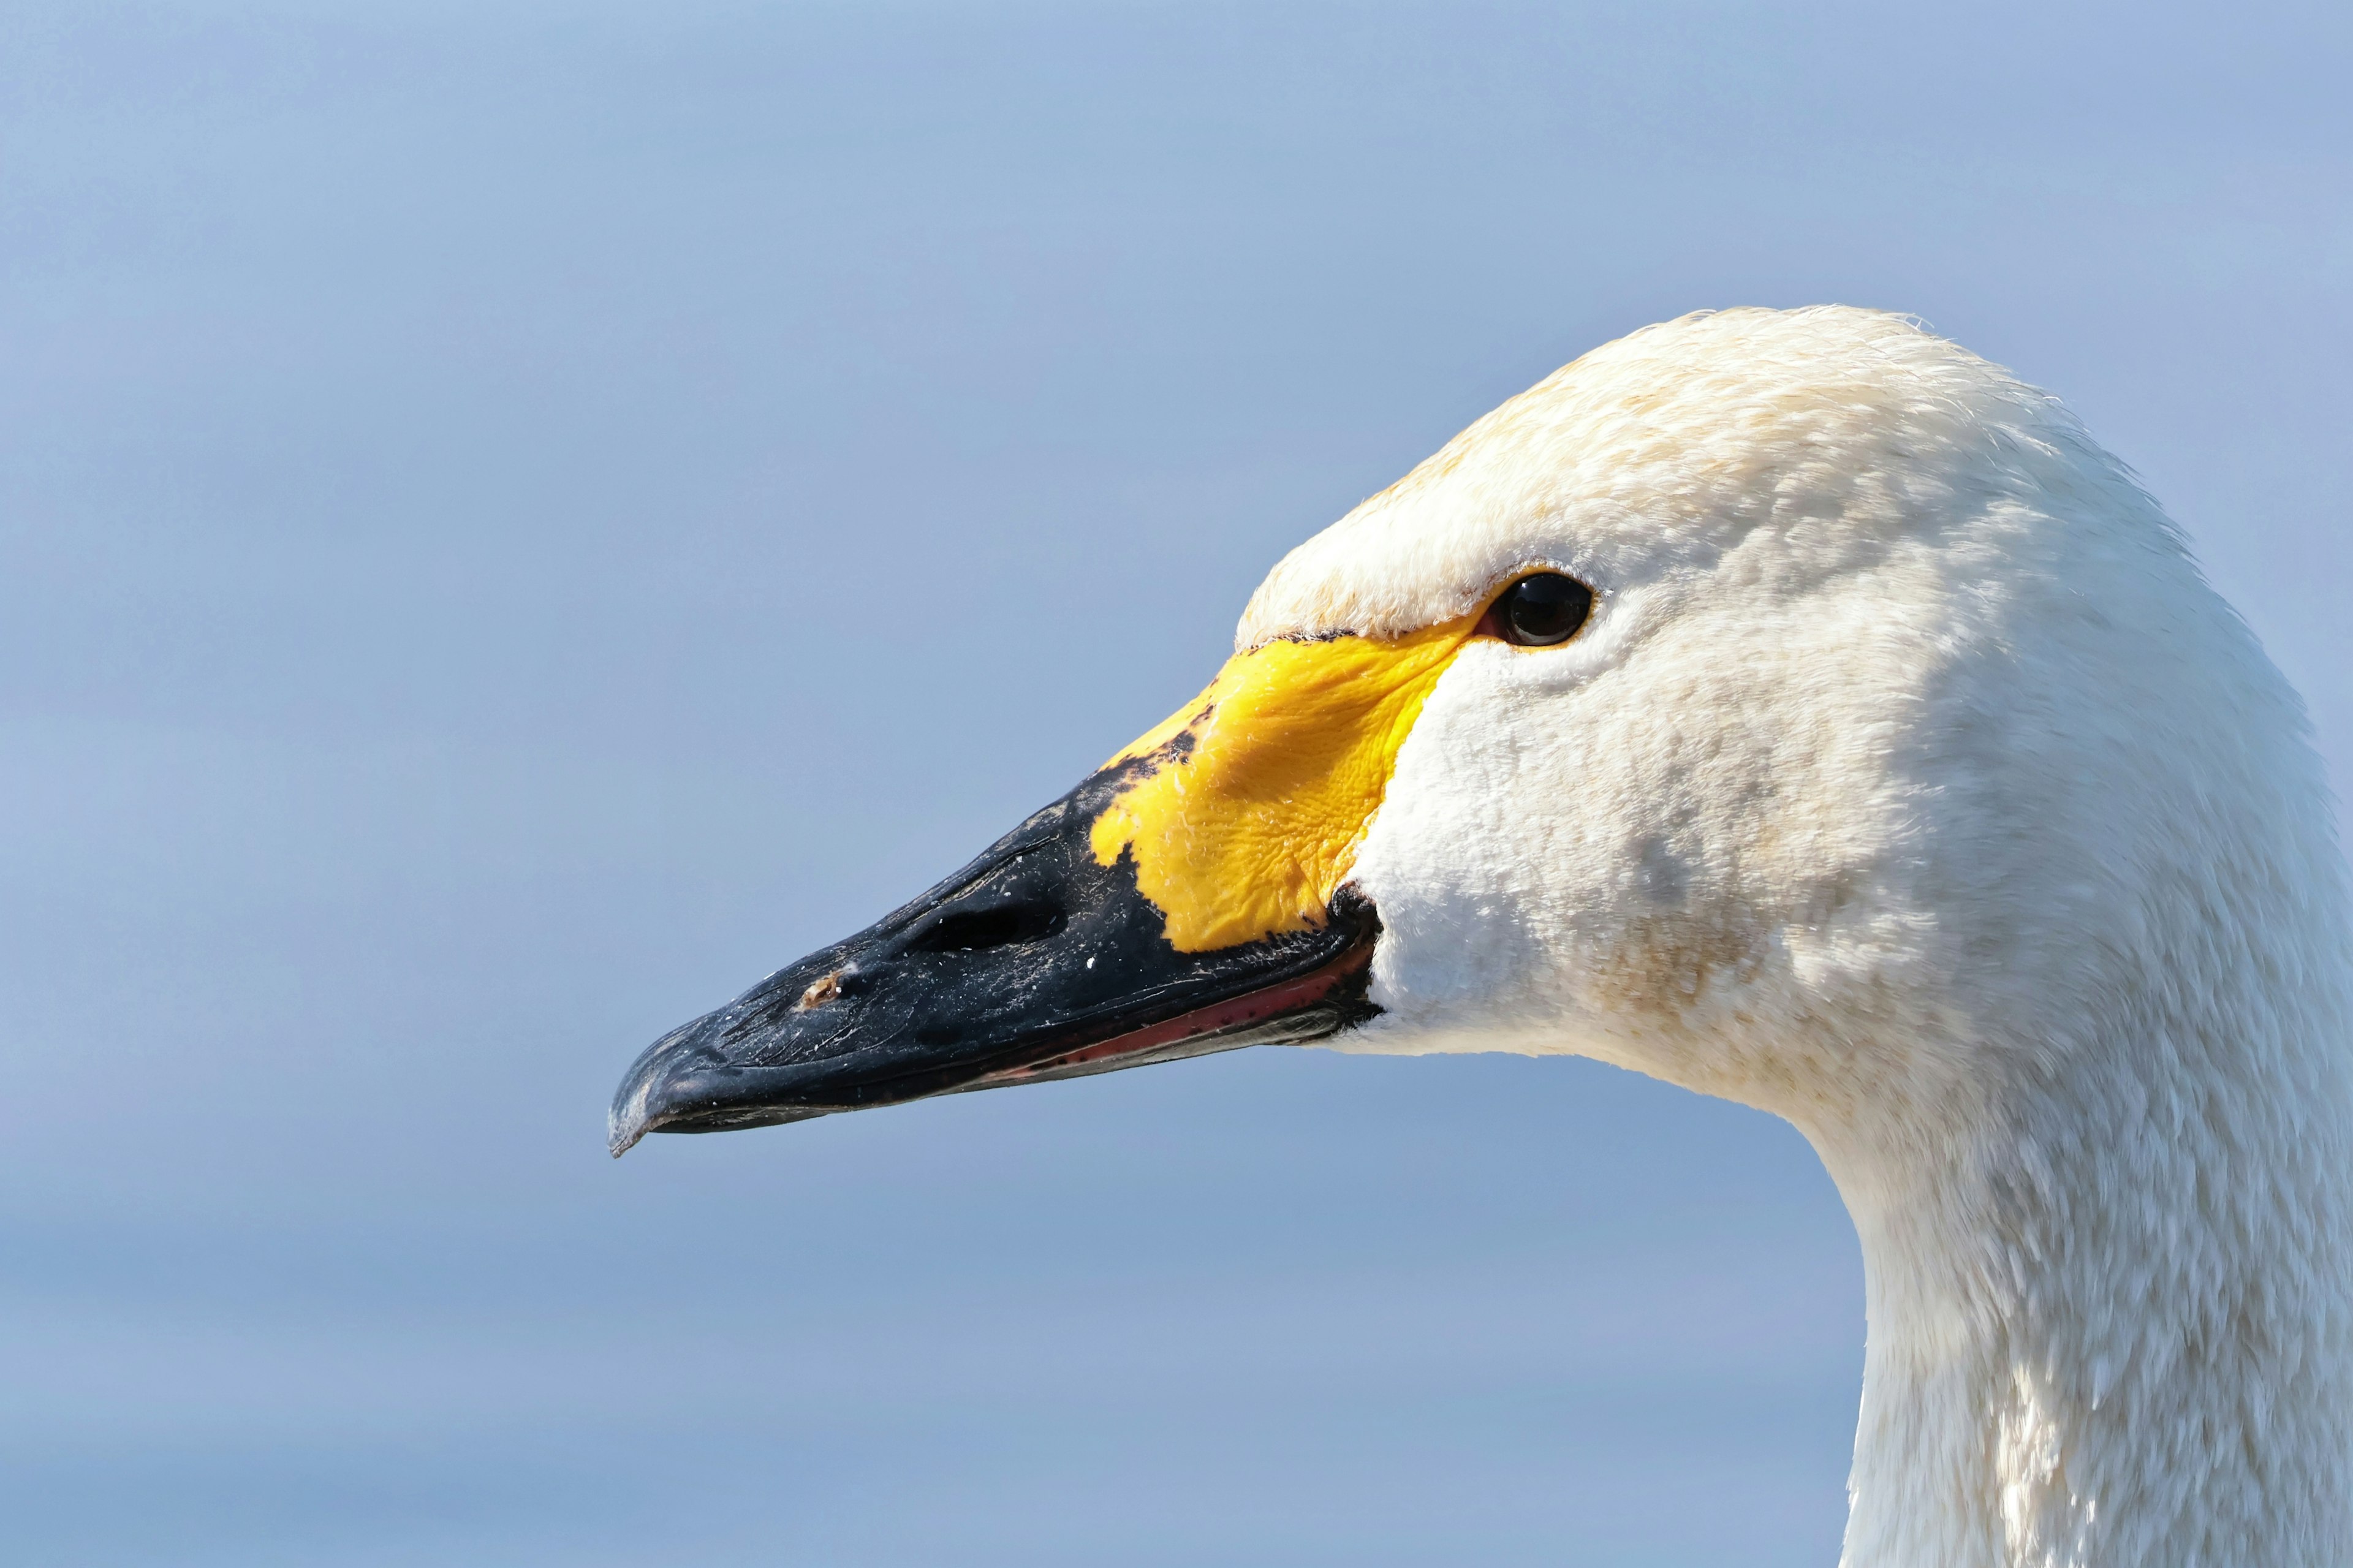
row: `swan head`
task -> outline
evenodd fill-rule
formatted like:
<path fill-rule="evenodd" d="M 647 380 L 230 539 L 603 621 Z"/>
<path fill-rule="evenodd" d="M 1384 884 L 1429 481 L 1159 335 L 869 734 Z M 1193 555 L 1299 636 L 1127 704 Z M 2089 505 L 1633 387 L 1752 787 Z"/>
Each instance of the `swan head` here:
<path fill-rule="evenodd" d="M 2151 500 L 2054 400 L 1902 317 L 1830 308 L 1688 316 L 1597 349 L 1504 405 L 1275 566 L 1241 616 L 1234 658 L 1199 698 L 949 879 L 870 930 L 813 954 L 655 1044 L 630 1072 L 613 1110 L 617 1152 L 647 1131 L 714 1131 L 1270 1042 L 1401 1052 L 1499 1049 L 1589 1055 L 1787 1115 L 1825 1144 L 1863 1127 L 1905 1138 L 1981 1113 L 1989 1097 L 2114 1047 L 2080 1022 L 2116 1001 L 2230 981 L 2229 922 L 2278 901 L 2337 900 L 2322 785 L 2295 702 Z"/>

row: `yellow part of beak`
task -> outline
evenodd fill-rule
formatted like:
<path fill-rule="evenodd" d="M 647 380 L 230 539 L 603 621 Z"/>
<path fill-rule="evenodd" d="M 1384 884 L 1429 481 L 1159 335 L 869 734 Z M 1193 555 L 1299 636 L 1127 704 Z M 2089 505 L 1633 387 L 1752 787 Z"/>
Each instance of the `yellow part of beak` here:
<path fill-rule="evenodd" d="M 1347 877 L 1362 837 L 1380 805 L 1400 750 L 1431 689 L 1469 637 L 1475 616 L 1386 641 L 1347 635 L 1313 642 L 1275 641 L 1232 658 L 1202 696 L 1114 756 L 1106 766 L 1151 756 L 1158 764 L 1121 793 L 1092 824 L 1090 845 L 1098 862 L 1109 867 L 1126 850 L 1134 856 L 1139 890 L 1165 915 L 1166 938 L 1178 952 L 1198 952 L 1323 926 L 1330 900 Z"/>

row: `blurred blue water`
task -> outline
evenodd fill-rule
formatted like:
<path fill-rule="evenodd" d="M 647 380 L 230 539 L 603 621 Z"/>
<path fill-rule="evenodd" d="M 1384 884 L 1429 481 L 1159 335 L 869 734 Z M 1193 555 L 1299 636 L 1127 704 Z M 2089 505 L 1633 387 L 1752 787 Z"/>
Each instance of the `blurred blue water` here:
<path fill-rule="evenodd" d="M 2340 783 L 2353 761 L 2341 446 L 2353 134 L 2337 104 L 2349 35 L 2331 10 L 1980 7 L 1937 19 L 1861 7 L 465 7 L 18 5 L 0 29 L 0 1556 L 37 1564 L 1825 1563 L 1834 1555 L 1862 1340 L 1858 1260 L 1830 1185 L 1786 1127 L 1583 1063 L 1261 1053 L 604 1157 L 603 1101 L 647 1039 L 920 888 L 1197 689 L 1267 564 L 1501 397 L 1599 340 L 1692 307 L 1839 300 L 1906 309 L 2067 396 L 2164 498 L 2311 703 Z"/>

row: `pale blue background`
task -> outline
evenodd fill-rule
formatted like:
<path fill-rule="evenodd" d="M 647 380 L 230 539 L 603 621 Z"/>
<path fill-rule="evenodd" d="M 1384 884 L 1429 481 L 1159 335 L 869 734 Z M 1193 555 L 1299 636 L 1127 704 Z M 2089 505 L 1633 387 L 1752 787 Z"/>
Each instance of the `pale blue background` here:
<path fill-rule="evenodd" d="M 2353 773 L 2346 482 L 2353 174 L 2344 6 L 902 6 L 16 4 L 0 40 L 0 1561 L 36 1564 L 1827 1564 L 1834 1555 L 1862 1337 L 1853 1237 L 1803 1143 L 1778 1122 L 1584 1064 L 1257 1054 L 604 1157 L 605 1099 L 647 1039 L 924 885 L 1197 689 L 1265 566 L 1497 400 L 1599 340 L 1697 306 L 1841 300 L 1905 309 L 2066 396 L 2147 478 L 2310 700 L 2340 782 Z"/>

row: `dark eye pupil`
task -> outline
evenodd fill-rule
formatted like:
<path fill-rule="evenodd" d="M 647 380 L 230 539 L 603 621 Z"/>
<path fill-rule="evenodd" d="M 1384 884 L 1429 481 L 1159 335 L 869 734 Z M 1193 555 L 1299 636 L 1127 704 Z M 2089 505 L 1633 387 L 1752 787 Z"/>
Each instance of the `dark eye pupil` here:
<path fill-rule="evenodd" d="M 1506 590 L 1498 605 L 1500 628 L 1507 640 L 1522 645 L 1543 646 L 1565 641 L 1581 627 L 1590 612 L 1593 595 L 1586 585 L 1563 574 L 1546 573 L 1525 577 Z"/>

